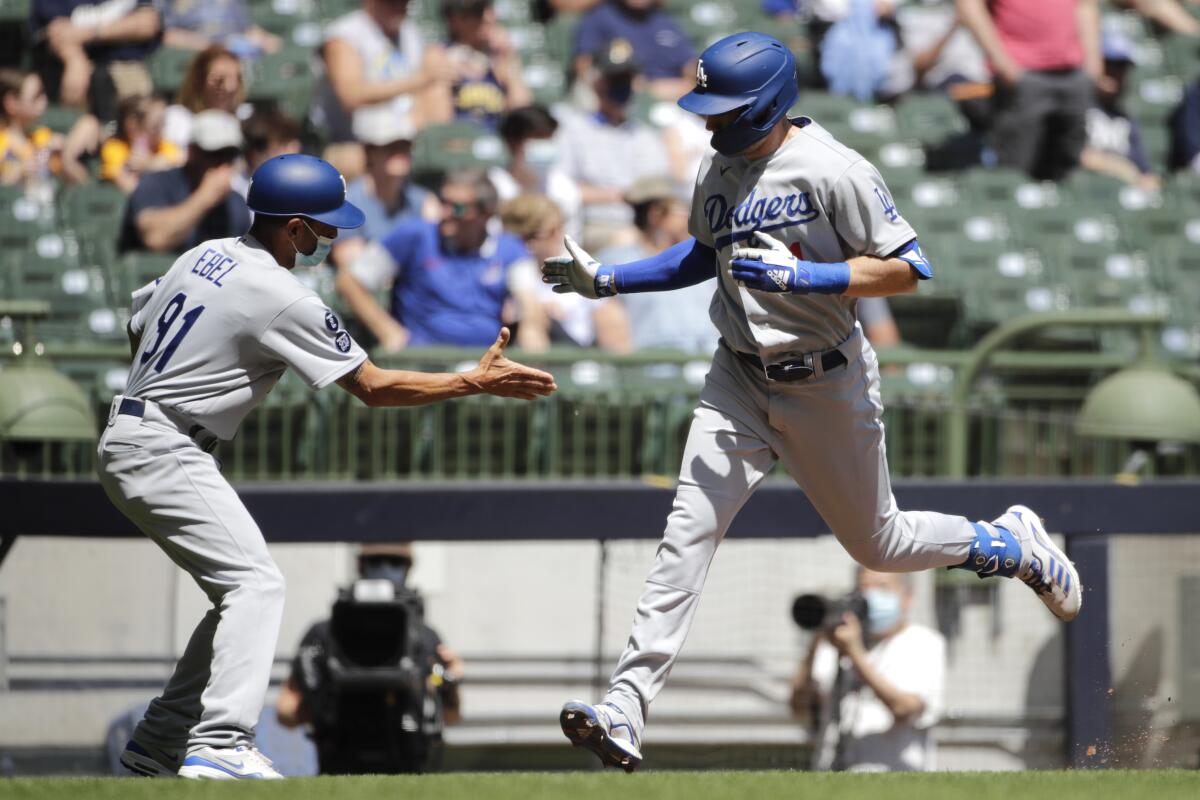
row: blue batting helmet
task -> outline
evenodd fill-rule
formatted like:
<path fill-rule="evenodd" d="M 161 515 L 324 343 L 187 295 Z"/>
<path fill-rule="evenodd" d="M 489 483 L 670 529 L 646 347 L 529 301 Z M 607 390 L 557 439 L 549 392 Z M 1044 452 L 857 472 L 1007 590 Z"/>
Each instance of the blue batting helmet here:
<path fill-rule="evenodd" d="M 734 122 L 713 134 L 711 142 L 715 150 L 729 156 L 738 154 L 762 139 L 787 112 L 799 96 L 795 57 L 783 43 L 768 35 L 755 32 L 744 32 L 725 37 L 705 49 L 697 63 L 696 87 L 677 101 L 683 109 L 704 116 L 719 115 L 739 108 L 743 109 Z"/>
<path fill-rule="evenodd" d="M 312 156 L 300 154 L 289 154 L 272 158 L 263 163 L 253 174 L 247 196 L 247 207 L 256 214 L 270 216 L 301 216 L 341 228 L 357 228 L 365 222 L 365 216 L 359 208 L 346 201 L 346 183 L 339 171 L 327 162 Z"/>

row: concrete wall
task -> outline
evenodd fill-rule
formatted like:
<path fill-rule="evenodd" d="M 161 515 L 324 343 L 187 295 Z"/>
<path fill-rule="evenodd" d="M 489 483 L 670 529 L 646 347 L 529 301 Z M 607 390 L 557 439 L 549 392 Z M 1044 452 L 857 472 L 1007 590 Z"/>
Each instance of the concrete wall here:
<path fill-rule="evenodd" d="M 9 677 L 21 690 L 0 691 L 0 748 L 98 746 L 111 719 L 154 694 L 205 608 L 205 599 L 191 581 L 146 540 L 25 539 L 18 542 L 0 570 Z M 657 545 L 651 541 L 608 544 L 603 585 L 599 583 L 600 546 L 596 542 L 419 544 L 413 582 L 426 594 L 428 619 L 466 659 L 478 683 L 464 688 L 464 712 L 476 722 L 450 736 L 464 742 L 495 738 L 555 743 L 557 707 L 568 697 L 591 694 L 597 625 L 603 625 L 604 676 L 624 645 L 638 592 Z M 691 637 L 670 684 L 654 708 L 661 738 L 683 741 L 707 734 L 686 724 L 689 716 L 718 713 L 762 719 L 761 733 L 777 740 L 797 736 L 781 709 L 789 678 L 807 643 L 790 618 L 791 599 L 800 591 L 844 592 L 851 584 L 852 564 L 834 540 L 732 540 L 716 557 Z M 918 577 L 914 619 L 934 627 L 958 620 L 951 644 L 942 765 L 959 768 L 1008 768 L 1060 764 L 1062 693 L 1062 650 L 1059 626 L 1025 587 L 1013 581 L 937 590 L 933 572 Z M 1178 682 L 1180 625 L 1174 586 L 1181 574 L 1200 574 L 1200 538 L 1151 540 L 1116 539 L 1113 548 L 1113 656 L 1125 732 L 1178 723 L 1166 699 Z M 353 577 L 354 548 L 343 545 L 284 545 L 271 548 L 288 581 L 288 602 L 278 648 L 277 681 L 307 626 L 326 615 L 338 587 Z M 1138 763 L 1167 755 L 1161 742 L 1148 749 L 1128 748 L 1127 758 Z M 741 667 L 720 666 L 728 658 L 744 659 Z M 690 687 L 726 682 L 728 690 Z"/>

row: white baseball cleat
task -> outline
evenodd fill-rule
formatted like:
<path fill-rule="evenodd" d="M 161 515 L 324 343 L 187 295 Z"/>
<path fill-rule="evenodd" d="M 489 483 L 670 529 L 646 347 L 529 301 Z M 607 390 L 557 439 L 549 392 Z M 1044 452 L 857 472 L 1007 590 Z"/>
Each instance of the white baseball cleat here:
<path fill-rule="evenodd" d="M 1020 567 L 1014 576 L 1032 588 L 1049 610 L 1062 621 L 1069 622 L 1079 614 L 1082 606 L 1082 585 L 1076 568 L 1063 551 L 1050 538 L 1037 514 L 1024 505 L 1014 505 L 991 524 L 1007 529 L 1018 539 L 1021 551 Z"/>
<path fill-rule="evenodd" d="M 140 776 L 159 778 L 173 778 L 177 776 L 179 765 L 179 758 L 178 753 L 173 753 L 154 746 L 143 745 L 131 738 L 127 743 L 119 758 L 121 764 L 127 769 Z"/>
<path fill-rule="evenodd" d="M 583 746 L 598 756 L 605 767 L 620 767 L 631 773 L 641 763 L 642 758 L 633 726 L 623 712 L 613 704 L 605 703 L 591 705 L 578 701 L 567 701 L 560 714 L 560 724 L 564 733 L 574 746 Z"/>
<path fill-rule="evenodd" d="M 280 779 L 284 777 L 274 769 L 271 761 L 254 746 L 242 744 L 231 748 L 203 747 L 192 752 L 186 757 L 178 772 L 180 778 L 225 780 L 234 779 Z"/>

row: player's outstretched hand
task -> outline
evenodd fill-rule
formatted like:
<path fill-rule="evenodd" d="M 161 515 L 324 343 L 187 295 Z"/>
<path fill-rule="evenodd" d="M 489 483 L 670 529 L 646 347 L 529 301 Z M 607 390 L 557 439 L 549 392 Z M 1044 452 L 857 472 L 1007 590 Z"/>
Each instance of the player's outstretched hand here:
<path fill-rule="evenodd" d="M 755 232 L 754 236 L 760 246 L 739 245 L 731 252 L 731 275 L 742 287 L 767 292 L 803 292 L 807 288 L 806 275 L 798 266 L 797 260 L 782 242 L 763 232 Z"/>
<path fill-rule="evenodd" d="M 480 392 L 497 396 L 531 400 L 552 394 L 557 388 L 554 378 L 548 373 L 509 360 L 503 353 L 511 335 L 508 327 L 503 327 L 494 343 L 482 357 L 477 367 L 464 374 L 465 379 Z"/>
<path fill-rule="evenodd" d="M 546 258 L 542 266 L 543 283 L 551 284 L 555 293 L 576 293 L 591 299 L 614 294 L 615 287 L 611 287 L 611 271 L 603 269 L 600 263 L 578 245 L 570 236 L 565 236 L 564 245 L 569 255 Z M 597 279 L 599 273 L 601 277 L 600 283 Z"/>

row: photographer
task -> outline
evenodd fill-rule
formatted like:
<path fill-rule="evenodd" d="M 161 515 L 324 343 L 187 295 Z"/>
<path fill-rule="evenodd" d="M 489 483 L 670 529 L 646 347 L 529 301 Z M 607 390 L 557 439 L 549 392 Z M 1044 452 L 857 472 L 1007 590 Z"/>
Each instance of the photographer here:
<path fill-rule="evenodd" d="M 444 725 L 456 723 L 460 717 L 458 685 L 463 673 L 463 662 L 423 620 L 423 604 L 416 592 L 405 585 L 413 563 L 411 543 L 363 545 L 358 556 L 359 582 L 342 593 L 331 619 L 315 623 L 304 636 L 276 704 L 277 720 L 288 729 L 307 724 L 316 743 L 320 774 L 386 774 L 423 772 Z M 400 616 L 384 616 L 399 608 Z M 378 589 L 391 589 L 383 597 Z M 419 674 L 409 676 L 419 665 Z M 391 623 L 389 631 L 379 627 Z M 398 650 L 389 643 L 400 642 Z"/>
<path fill-rule="evenodd" d="M 945 640 L 937 631 L 907 622 L 912 596 L 911 575 L 879 573 L 859 568 L 856 578 L 856 593 L 842 601 L 829 604 L 830 612 L 818 623 L 807 655 L 793 680 L 790 706 L 796 717 L 808 720 L 814 732 L 813 768 L 820 770 L 880 771 L 926 771 L 934 768 L 934 748 L 929 731 L 940 717 L 945 669 Z M 800 600 L 794 613 L 803 628 L 812 624 L 801 619 Z"/>

